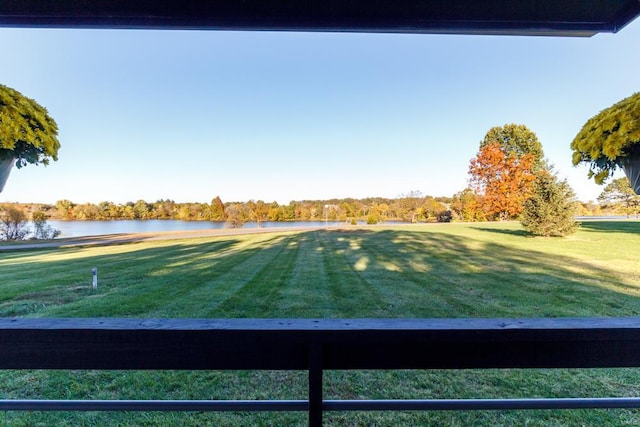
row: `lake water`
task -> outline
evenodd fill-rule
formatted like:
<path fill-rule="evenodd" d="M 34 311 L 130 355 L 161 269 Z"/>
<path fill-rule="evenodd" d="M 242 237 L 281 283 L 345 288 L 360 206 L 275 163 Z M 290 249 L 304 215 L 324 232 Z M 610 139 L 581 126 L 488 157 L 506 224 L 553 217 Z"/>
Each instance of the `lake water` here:
<path fill-rule="evenodd" d="M 128 233 L 161 232 L 221 229 L 227 228 L 227 224 L 223 222 L 168 220 L 123 220 L 101 221 L 58 221 L 52 220 L 47 222 L 51 227 L 61 230 L 61 238 L 111 234 Z M 343 222 L 307 221 L 303 222 L 262 222 L 260 226 L 264 228 L 301 227 L 336 227 L 346 224 Z M 244 224 L 242 228 L 255 228 L 259 225 L 254 222 L 249 222 Z"/>
<path fill-rule="evenodd" d="M 220 229 L 228 228 L 225 222 L 192 221 L 172 220 L 122 220 L 100 221 L 59 221 L 51 220 L 46 222 L 54 228 L 61 230 L 61 238 L 127 233 L 186 231 Z M 330 221 L 298 221 L 294 222 L 262 222 L 260 227 L 267 228 L 300 227 L 304 228 L 331 227 L 343 226 L 346 222 Z M 625 216 L 604 216 L 602 217 L 576 217 L 578 221 L 601 220 L 619 220 L 630 219 Z M 254 222 L 246 222 L 242 228 L 257 228 L 258 224 Z M 396 221 L 390 221 L 385 224 L 403 224 Z M 359 225 L 366 224 L 362 221 L 358 221 Z"/>

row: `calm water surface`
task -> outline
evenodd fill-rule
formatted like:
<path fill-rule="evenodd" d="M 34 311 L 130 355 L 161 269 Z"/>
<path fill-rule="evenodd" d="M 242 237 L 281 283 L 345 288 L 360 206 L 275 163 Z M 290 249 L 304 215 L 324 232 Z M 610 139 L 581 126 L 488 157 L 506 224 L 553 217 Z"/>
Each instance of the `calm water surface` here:
<path fill-rule="evenodd" d="M 227 228 L 227 224 L 223 222 L 168 220 L 124 220 L 102 221 L 56 221 L 52 220 L 46 222 L 54 228 L 61 230 L 61 238 L 97 235 L 130 233 L 185 231 L 220 229 Z M 336 227 L 345 223 L 342 222 L 307 221 L 309 222 L 262 222 L 260 226 L 264 228 L 301 227 Z M 255 228 L 259 225 L 254 222 L 248 222 L 241 228 Z"/>

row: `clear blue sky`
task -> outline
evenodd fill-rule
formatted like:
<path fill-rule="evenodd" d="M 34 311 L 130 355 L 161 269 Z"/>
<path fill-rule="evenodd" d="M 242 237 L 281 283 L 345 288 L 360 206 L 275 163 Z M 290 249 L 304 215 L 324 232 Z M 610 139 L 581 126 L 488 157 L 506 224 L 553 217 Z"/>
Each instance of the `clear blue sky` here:
<path fill-rule="evenodd" d="M 59 124 L 60 159 L 47 167 L 31 165 L 12 173 L 0 198 L 0 202 L 54 202 L 60 199 L 84 202 L 172 199 L 179 202 L 208 202 L 218 194 L 224 201 L 266 200 L 287 203 L 292 200 L 379 196 L 392 198 L 414 190 L 433 196 L 450 196 L 467 186 L 469 160 L 477 154 L 479 142 L 491 127 L 512 123 L 525 124 L 538 135 L 546 155 L 583 201 L 595 200 L 603 188 L 588 180 L 586 167 L 572 167 L 569 144 L 584 122 L 596 113 L 640 89 L 640 19 L 617 33 L 584 38 L 310 33 L 1 29 L 0 83 L 14 88 L 46 107 Z"/>

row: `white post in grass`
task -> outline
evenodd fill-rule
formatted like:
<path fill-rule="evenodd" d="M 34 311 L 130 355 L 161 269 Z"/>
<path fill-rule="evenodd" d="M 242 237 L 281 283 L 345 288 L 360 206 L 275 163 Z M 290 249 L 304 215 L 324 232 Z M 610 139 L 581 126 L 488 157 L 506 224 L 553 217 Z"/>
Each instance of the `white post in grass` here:
<path fill-rule="evenodd" d="M 97 289 L 98 282 L 97 281 L 97 275 L 98 271 L 96 267 L 92 268 L 92 283 L 93 289 Z"/>

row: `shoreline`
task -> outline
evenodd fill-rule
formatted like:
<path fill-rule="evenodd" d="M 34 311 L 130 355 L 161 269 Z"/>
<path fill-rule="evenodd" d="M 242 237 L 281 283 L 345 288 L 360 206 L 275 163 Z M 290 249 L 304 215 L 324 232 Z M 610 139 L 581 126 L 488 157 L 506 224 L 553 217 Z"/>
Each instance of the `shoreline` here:
<path fill-rule="evenodd" d="M 150 241 L 190 239 L 207 237 L 240 235 L 287 231 L 314 231 L 322 228 L 298 227 L 283 227 L 278 229 L 268 228 L 209 229 L 197 230 L 154 232 L 132 233 L 123 233 L 63 238 L 38 242 L 34 241 L 0 242 L 0 251 L 55 248 L 66 248 L 77 247 L 98 246 L 122 244 Z"/>

